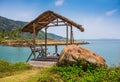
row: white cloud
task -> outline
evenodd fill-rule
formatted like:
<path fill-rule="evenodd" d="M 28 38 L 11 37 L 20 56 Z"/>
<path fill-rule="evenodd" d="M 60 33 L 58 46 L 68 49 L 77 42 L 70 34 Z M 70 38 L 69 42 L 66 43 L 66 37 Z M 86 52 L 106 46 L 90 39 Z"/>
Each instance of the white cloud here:
<path fill-rule="evenodd" d="M 118 11 L 118 9 L 114 9 L 109 11 L 108 10 L 105 14 L 108 16 L 111 16 Z"/>
<path fill-rule="evenodd" d="M 87 39 L 85 38 L 90 39 L 105 38 L 114 38 L 118 39 L 117 38 L 119 39 L 120 34 L 119 29 L 120 31 L 119 25 L 120 27 L 120 22 L 119 24 L 120 19 L 118 17 L 117 19 L 113 17 L 114 18 L 110 17 L 109 19 L 109 17 L 105 17 L 104 15 L 91 16 L 91 15 L 89 16 L 83 15 L 78 15 L 78 17 L 75 17 L 75 22 L 79 23 L 77 24 L 82 24 L 85 30 L 86 31 L 82 32 L 74 30 L 74 37 L 75 39 L 79 39 L 83 38 L 81 39 Z M 74 17 L 73 18 L 74 20 Z"/>
<path fill-rule="evenodd" d="M 64 2 L 64 0 L 56 0 L 55 5 L 56 6 L 61 6 Z"/>

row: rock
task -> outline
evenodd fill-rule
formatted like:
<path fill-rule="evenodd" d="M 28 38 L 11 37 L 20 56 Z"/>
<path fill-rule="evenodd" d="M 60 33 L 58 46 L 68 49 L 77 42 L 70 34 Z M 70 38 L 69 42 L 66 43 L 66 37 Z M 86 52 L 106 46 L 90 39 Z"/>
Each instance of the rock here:
<path fill-rule="evenodd" d="M 58 63 L 60 65 L 61 64 L 72 63 L 70 62 L 75 63 L 79 62 L 76 60 L 78 59 L 82 59 L 89 63 L 99 66 L 106 66 L 106 60 L 105 62 L 104 58 L 97 54 L 85 48 L 75 45 L 69 45 L 65 47 L 62 51 L 60 55 Z"/>

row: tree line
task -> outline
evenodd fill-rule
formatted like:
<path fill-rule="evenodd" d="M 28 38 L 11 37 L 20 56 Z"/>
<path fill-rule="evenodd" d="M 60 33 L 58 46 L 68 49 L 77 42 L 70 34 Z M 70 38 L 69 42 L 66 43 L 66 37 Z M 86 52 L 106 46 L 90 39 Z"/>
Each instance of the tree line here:
<path fill-rule="evenodd" d="M 1 29 L 0 34 L 0 39 L 18 39 L 23 38 L 22 34 L 24 33 L 21 32 L 22 28 L 18 27 L 16 28 L 15 28 L 10 31 L 9 31 L 6 29 Z"/>

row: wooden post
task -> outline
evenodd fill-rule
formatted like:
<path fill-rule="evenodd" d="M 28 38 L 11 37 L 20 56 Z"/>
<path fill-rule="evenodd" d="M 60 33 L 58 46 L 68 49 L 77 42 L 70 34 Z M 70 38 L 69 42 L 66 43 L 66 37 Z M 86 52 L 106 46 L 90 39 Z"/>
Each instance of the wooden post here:
<path fill-rule="evenodd" d="M 70 44 L 72 44 L 72 35 L 73 37 L 72 32 L 73 32 L 72 29 L 72 25 L 70 25 Z"/>
<path fill-rule="evenodd" d="M 72 43 L 74 43 L 74 41 L 73 30 L 72 31 Z"/>
<path fill-rule="evenodd" d="M 58 24 L 58 17 L 57 19 L 57 26 Z"/>
<path fill-rule="evenodd" d="M 68 45 L 68 24 L 67 22 L 66 29 L 66 45 Z"/>
<path fill-rule="evenodd" d="M 26 62 L 28 62 L 31 57 L 33 53 L 31 50 L 31 53 L 28 58 Z"/>
<path fill-rule="evenodd" d="M 73 36 L 73 44 L 74 42 L 74 34 Z"/>
<path fill-rule="evenodd" d="M 55 52 L 57 55 L 58 52 L 58 48 L 56 44 L 55 46 Z"/>
<path fill-rule="evenodd" d="M 46 55 L 47 51 L 47 26 L 45 29 L 45 56 L 47 56 L 47 53 Z"/>
<path fill-rule="evenodd" d="M 33 23 L 33 48 L 34 60 L 36 60 L 36 45 L 35 41 L 36 37 L 35 27 L 35 23 Z"/>

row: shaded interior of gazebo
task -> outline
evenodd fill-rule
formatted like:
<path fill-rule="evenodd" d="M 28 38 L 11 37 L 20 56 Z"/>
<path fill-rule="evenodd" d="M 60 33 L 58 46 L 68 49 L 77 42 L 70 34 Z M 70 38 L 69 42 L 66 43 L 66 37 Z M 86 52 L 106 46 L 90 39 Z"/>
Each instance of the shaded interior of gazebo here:
<path fill-rule="evenodd" d="M 23 27 L 22 32 L 28 32 L 33 34 L 33 50 L 34 60 L 36 60 L 36 45 L 35 40 L 37 35 L 40 30 L 44 28 L 45 30 L 45 55 L 46 57 L 47 47 L 47 30 L 49 27 L 64 26 L 66 27 L 66 45 L 68 45 L 68 41 L 70 40 L 70 43 L 70 44 L 74 44 L 73 28 L 73 26 L 80 30 L 82 32 L 84 32 L 84 27 L 83 29 L 82 25 L 78 24 L 71 20 L 52 11 L 47 11 L 43 13 L 35 19 Z M 70 39 L 69 38 L 68 35 L 69 31 L 68 33 L 68 28 L 70 28 Z M 57 45 L 56 43 L 55 45 Z M 55 47 L 57 48 L 57 46 Z M 57 53 L 57 49 L 56 50 Z"/>

